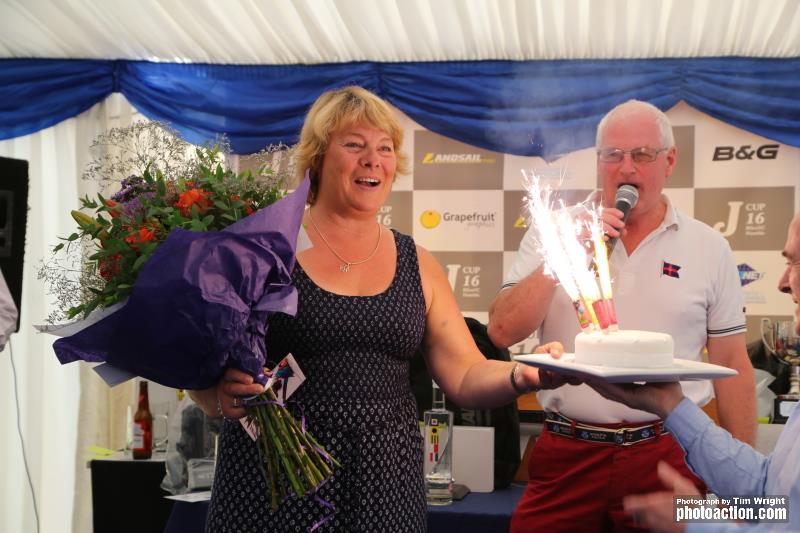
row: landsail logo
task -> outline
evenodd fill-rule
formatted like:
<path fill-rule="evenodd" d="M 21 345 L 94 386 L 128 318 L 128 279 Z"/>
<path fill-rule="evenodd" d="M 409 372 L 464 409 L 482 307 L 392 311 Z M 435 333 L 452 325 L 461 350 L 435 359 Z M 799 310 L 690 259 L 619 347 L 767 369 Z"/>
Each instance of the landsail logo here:
<path fill-rule="evenodd" d="M 426 152 L 421 162 L 423 164 L 488 164 L 495 163 L 495 158 L 483 158 L 480 153 L 446 153 Z"/>
<path fill-rule="evenodd" d="M 747 264 L 739 264 L 737 267 L 739 274 L 741 286 L 743 287 L 751 283 L 759 280 L 764 277 L 764 272 L 758 272 Z"/>
<path fill-rule="evenodd" d="M 420 222 L 423 227 L 427 229 L 432 229 L 436 227 L 440 224 L 441 220 L 441 215 L 438 211 L 432 210 L 425 210 L 420 216 Z"/>

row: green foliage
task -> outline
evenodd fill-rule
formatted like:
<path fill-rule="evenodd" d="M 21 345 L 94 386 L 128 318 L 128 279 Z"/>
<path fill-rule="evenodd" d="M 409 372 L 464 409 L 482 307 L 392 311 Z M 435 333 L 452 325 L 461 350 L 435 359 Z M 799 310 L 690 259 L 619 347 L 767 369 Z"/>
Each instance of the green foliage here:
<path fill-rule="evenodd" d="M 128 142 L 132 136 L 138 147 L 153 155 L 151 159 L 137 155 L 131 158 L 142 170 L 132 172 L 119 158 L 92 163 L 86 173 L 107 186 L 116 181 L 117 191 L 109 198 L 97 193 L 96 198 L 79 198 L 80 209 L 71 212 L 78 229 L 53 247 L 53 254 L 74 254 L 76 245 L 83 248 L 83 263 L 78 281 L 60 271 L 58 266 L 46 265 L 40 268 L 39 278 L 52 286 L 63 283 L 78 284 L 80 296 L 62 286 L 50 291 L 58 296 L 62 315 L 68 318 L 87 315 L 96 308 L 109 306 L 128 297 L 142 268 L 172 230 L 177 228 L 200 232 L 221 230 L 283 197 L 285 193 L 284 183 L 271 168 L 265 167 L 256 175 L 248 171 L 237 173 L 228 167 L 220 145 L 196 148 L 192 158 L 185 160 L 177 156 L 187 145 L 159 125 L 135 125 L 127 130 L 112 130 L 107 136 L 118 142 Z M 107 176 L 106 170 L 116 173 L 116 177 Z"/>

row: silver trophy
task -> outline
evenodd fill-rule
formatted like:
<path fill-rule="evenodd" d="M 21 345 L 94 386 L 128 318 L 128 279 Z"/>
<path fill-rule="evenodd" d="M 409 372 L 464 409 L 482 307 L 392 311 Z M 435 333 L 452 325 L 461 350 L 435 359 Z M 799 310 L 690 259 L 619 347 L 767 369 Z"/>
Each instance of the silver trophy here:
<path fill-rule="evenodd" d="M 761 331 L 762 341 L 767 350 L 780 362 L 789 366 L 789 389 L 786 394 L 778 395 L 775 400 L 773 421 L 784 422 L 800 399 L 800 336 L 797 335 L 794 322 L 789 320 L 773 321 L 766 317 L 761 319 Z"/>

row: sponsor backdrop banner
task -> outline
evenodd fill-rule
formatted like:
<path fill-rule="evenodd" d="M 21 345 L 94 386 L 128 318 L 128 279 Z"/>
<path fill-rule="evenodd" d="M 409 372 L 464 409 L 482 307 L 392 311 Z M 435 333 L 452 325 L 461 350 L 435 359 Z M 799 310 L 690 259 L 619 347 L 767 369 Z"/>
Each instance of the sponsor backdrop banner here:
<path fill-rule="evenodd" d="M 525 230 L 523 171 L 536 171 L 542 181 L 559 191 L 559 197 L 568 205 L 583 200 L 598 185 L 594 148 L 581 150 L 550 160 L 506 155 L 474 147 L 428 131 L 398 111 L 405 133 L 405 151 L 412 161 L 411 175 L 398 177 L 392 192 L 378 216 L 380 223 L 414 237 L 417 243 L 429 249 L 441 264 L 463 313 L 486 323 L 489 307 L 515 254 Z M 738 266 L 746 307 L 749 343 L 760 338 L 759 327 L 761 316 L 791 320 L 793 305 L 788 297 L 777 292 L 777 283 L 786 265 L 780 254 L 791 217 L 800 209 L 800 150 L 741 130 L 703 114 L 682 102 L 667 112 L 673 124 L 678 156 L 676 169 L 665 185 L 665 192 L 677 208 L 718 230 L 729 242 Z M 511 349 L 515 354 L 532 349 L 532 339 Z"/>
<path fill-rule="evenodd" d="M 392 215 L 398 222 L 410 219 L 415 240 L 434 254 L 447 275 L 463 313 L 487 322 L 488 308 L 516 254 L 525 229 L 523 170 L 535 170 L 544 182 L 559 190 L 564 203 L 571 204 L 583 200 L 597 185 L 594 148 L 578 151 L 549 161 L 502 154 L 476 148 L 427 131 L 403 115 L 407 143 L 406 150 L 412 160 L 411 200 L 402 204 L 391 197 Z M 739 270 L 748 318 L 748 343 L 760 337 L 758 325 L 762 316 L 792 318 L 791 299 L 777 292 L 777 282 L 785 267 L 781 252 L 789 222 L 800 206 L 797 189 L 800 184 L 800 150 L 733 128 L 682 103 L 667 113 L 673 123 L 679 161 L 664 190 L 677 208 L 718 230 L 730 242 Z M 530 341 L 511 350 L 529 350 Z"/>

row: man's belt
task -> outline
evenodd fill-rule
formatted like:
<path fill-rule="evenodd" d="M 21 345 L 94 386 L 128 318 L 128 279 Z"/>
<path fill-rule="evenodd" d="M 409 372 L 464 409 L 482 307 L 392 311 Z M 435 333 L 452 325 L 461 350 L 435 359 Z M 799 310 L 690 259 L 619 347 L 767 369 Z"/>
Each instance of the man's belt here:
<path fill-rule="evenodd" d="M 633 427 L 625 427 L 616 429 L 594 426 L 570 419 L 559 414 L 548 412 L 546 416 L 545 425 L 548 431 L 554 434 L 573 439 L 585 441 L 627 446 L 650 440 L 670 432 L 664 427 L 663 420 L 648 425 Z"/>

